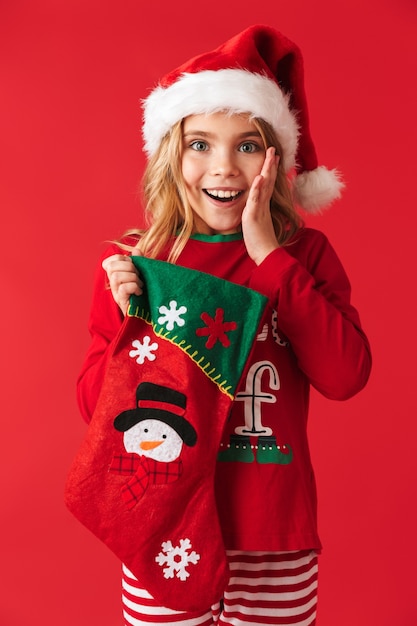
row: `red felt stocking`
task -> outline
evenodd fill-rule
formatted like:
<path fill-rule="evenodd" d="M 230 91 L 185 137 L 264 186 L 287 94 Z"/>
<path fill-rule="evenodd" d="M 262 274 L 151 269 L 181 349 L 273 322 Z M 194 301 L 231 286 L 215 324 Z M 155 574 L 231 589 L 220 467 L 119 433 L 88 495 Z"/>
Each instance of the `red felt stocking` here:
<path fill-rule="evenodd" d="M 266 299 L 258 293 L 206 274 L 158 261 L 133 257 L 147 288 L 141 297 L 132 297 L 127 317 L 113 346 L 98 404 L 85 438 L 69 472 L 66 488 L 66 503 L 74 515 L 109 547 L 130 569 L 145 589 L 163 606 L 176 610 L 195 611 L 207 608 L 221 598 L 228 575 L 227 565 L 214 496 L 214 473 L 221 436 L 236 390 L 254 341 Z"/>

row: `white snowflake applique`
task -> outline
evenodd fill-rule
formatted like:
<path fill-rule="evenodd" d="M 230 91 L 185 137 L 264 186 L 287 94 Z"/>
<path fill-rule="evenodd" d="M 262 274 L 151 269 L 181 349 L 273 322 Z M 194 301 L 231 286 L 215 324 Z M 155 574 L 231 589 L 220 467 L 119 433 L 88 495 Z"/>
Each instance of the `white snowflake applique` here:
<path fill-rule="evenodd" d="M 180 317 L 187 312 L 187 307 L 183 306 L 178 306 L 178 302 L 172 299 L 169 303 L 169 309 L 164 305 L 160 306 L 158 310 L 161 315 L 158 319 L 158 323 L 162 325 L 166 324 L 166 328 L 170 331 L 174 329 L 174 325 L 176 324 L 181 327 L 185 325 L 185 321 Z"/>
<path fill-rule="evenodd" d="M 144 336 L 142 344 L 139 340 L 132 340 L 132 346 L 134 349 L 129 351 L 129 356 L 133 358 L 137 357 L 136 362 L 141 365 L 143 364 L 146 358 L 150 361 L 155 361 L 156 355 L 152 353 L 159 348 L 157 342 L 150 343 L 151 339 L 149 336 Z"/>
<path fill-rule="evenodd" d="M 174 547 L 171 541 L 163 542 L 162 545 L 162 551 L 155 557 L 155 561 L 161 566 L 168 565 L 163 569 L 164 579 L 174 578 L 174 573 L 181 581 L 185 581 L 190 575 L 186 568 L 191 564 L 197 564 L 201 556 L 194 551 L 190 552 L 189 551 L 192 547 L 189 539 L 181 539 L 179 546 Z"/>

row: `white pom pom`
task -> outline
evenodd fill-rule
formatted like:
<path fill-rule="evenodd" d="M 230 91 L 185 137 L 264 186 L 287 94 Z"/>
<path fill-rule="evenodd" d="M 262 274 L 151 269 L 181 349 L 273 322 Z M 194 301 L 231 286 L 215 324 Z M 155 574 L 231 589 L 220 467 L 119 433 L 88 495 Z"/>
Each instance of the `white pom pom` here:
<path fill-rule="evenodd" d="M 317 169 L 304 172 L 296 177 L 293 183 L 293 192 L 295 202 L 306 211 L 312 213 L 316 213 L 330 205 L 333 201 L 340 198 L 342 190 L 345 186 L 341 179 L 341 175 L 336 169 L 330 170 L 323 166 L 319 166 Z"/>

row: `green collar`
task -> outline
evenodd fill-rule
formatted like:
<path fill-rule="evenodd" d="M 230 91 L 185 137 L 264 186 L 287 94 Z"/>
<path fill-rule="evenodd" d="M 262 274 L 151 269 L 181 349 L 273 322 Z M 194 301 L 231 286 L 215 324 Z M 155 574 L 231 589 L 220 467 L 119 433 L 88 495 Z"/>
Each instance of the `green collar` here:
<path fill-rule="evenodd" d="M 242 240 L 243 236 L 242 232 L 235 232 L 237 233 L 225 234 L 216 234 L 212 235 L 197 233 L 191 235 L 191 239 L 205 242 L 209 243 L 226 242 Z"/>

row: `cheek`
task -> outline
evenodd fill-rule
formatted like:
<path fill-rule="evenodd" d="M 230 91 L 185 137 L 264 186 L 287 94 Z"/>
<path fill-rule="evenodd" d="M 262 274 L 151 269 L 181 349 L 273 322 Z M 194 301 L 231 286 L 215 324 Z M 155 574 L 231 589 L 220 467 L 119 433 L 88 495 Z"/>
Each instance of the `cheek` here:
<path fill-rule="evenodd" d="M 251 184 L 257 175 L 258 176 L 260 173 L 264 164 L 264 160 L 263 156 L 257 156 L 257 158 L 254 158 L 248 166 L 246 170 L 247 179 L 248 179 Z"/>
<path fill-rule="evenodd" d="M 182 174 L 184 182 L 187 188 L 191 187 L 196 186 L 201 176 L 201 169 L 195 161 L 195 160 L 189 157 L 188 158 L 184 157 L 182 163 Z"/>

